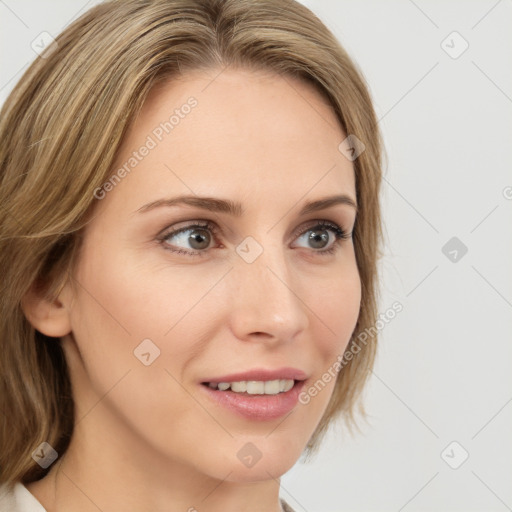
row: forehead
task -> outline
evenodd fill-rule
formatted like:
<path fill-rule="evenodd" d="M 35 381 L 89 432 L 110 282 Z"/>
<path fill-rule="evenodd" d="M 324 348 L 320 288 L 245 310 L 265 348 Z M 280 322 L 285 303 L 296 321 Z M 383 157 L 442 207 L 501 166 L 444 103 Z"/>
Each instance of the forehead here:
<path fill-rule="evenodd" d="M 345 136 L 330 104 L 311 84 L 267 72 L 225 69 L 193 72 L 161 84 L 151 91 L 139 115 L 130 128 L 112 171 L 125 167 L 122 181 L 109 196 L 109 202 L 116 199 L 125 203 L 141 203 L 154 200 L 156 195 L 189 193 L 229 197 L 241 196 L 280 201 L 287 197 L 298 199 L 307 194 L 317 196 L 339 192 L 355 195 L 355 178 L 352 164 L 337 148 Z"/>

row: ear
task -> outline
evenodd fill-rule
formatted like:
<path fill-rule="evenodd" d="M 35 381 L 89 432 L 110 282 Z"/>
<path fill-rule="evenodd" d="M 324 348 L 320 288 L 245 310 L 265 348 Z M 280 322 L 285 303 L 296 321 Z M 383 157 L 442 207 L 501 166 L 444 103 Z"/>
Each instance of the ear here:
<path fill-rule="evenodd" d="M 46 290 L 35 284 L 34 284 L 24 298 L 21 305 L 24 313 L 27 319 L 33 327 L 43 334 L 52 337 L 60 337 L 69 334 L 71 330 L 70 311 L 69 311 L 71 291 L 66 283 L 56 298 L 49 298 Z"/>

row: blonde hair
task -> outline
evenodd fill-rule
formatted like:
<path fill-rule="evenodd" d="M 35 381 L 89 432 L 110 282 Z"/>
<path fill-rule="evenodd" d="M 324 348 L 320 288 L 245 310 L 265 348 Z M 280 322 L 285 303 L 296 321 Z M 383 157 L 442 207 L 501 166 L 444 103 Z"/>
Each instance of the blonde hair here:
<path fill-rule="evenodd" d="M 20 304 L 30 289 L 36 286 L 54 298 L 78 254 L 81 232 L 96 201 L 93 192 L 109 178 L 118 148 L 149 92 L 155 85 L 187 71 L 232 66 L 266 70 L 310 82 L 329 100 L 345 133 L 355 135 L 367 148 L 354 162 L 357 200 L 359 209 L 353 236 L 362 289 L 360 315 L 350 343 L 375 324 L 377 313 L 377 264 L 382 236 L 379 201 L 382 144 L 368 89 L 358 69 L 324 24 L 304 6 L 292 0 L 115 0 L 97 5 L 68 27 L 28 69 L 3 106 L 0 115 L 0 265 L 3 275 L 0 303 L 0 482 L 32 482 L 48 472 L 37 465 L 30 455 L 41 442 L 47 441 L 61 454 L 66 450 L 73 430 L 74 407 L 66 361 L 60 344 L 36 331 L 25 318 Z M 356 357 L 345 363 L 326 411 L 305 450 L 312 453 L 332 420 L 342 414 L 349 424 L 354 422 L 354 407 L 374 362 L 377 337 L 373 335 Z"/>

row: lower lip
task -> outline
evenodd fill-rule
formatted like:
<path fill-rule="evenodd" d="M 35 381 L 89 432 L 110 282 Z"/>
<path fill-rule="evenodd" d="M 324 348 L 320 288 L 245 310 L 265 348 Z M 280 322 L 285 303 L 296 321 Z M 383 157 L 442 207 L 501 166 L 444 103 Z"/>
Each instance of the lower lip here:
<path fill-rule="evenodd" d="M 225 408 L 239 415 L 252 420 L 266 421 L 279 418 L 291 412 L 297 404 L 300 392 L 304 385 L 304 381 L 297 381 L 289 391 L 280 393 L 276 395 L 253 395 L 237 393 L 230 391 L 224 391 L 216 390 L 201 384 L 201 386 L 211 399 Z"/>

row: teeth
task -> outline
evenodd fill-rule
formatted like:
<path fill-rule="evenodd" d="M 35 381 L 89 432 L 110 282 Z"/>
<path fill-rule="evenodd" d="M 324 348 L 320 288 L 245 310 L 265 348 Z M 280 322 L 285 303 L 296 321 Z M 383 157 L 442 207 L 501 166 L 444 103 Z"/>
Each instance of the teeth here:
<path fill-rule="evenodd" d="M 289 391 L 294 385 L 294 380 L 290 379 L 279 379 L 281 380 L 263 381 L 242 381 L 227 383 L 229 382 L 213 383 L 208 383 L 209 388 L 225 391 L 231 388 L 231 391 L 238 393 L 245 393 L 253 395 L 275 395 L 280 393 Z"/>
<path fill-rule="evenodd" d="M 246 381 L 242 381 L 240 382 L 233 382 L 231 385 L 231 390 L 235 392 L 246 392 L 247 390 L 247 383 Z"/>
<path fill-rule="evenodd" d="M 269 394 L 274 395 L 279 393 L 280 391 L 280 381 L 278 380 L 272 380 L 274 381 L 269 381 L 265 382 L 264 386 L 264 390 L 265 394 Z"/>
<path fill-rule="evenodd" d="M 264 394 L 265 392 L 265 383 L 262 381 L 248 381 L 247 384 L 247 393 L 250 394 Z"/>
<path fill-rule="evenodd" d="M 290 390 L 293 386 L 294 385 L 294 381 L 292 380 L 285 380 L 285 386 L 284 391 L 286 392 Z"/>

